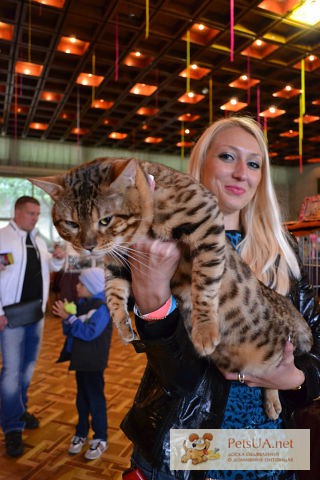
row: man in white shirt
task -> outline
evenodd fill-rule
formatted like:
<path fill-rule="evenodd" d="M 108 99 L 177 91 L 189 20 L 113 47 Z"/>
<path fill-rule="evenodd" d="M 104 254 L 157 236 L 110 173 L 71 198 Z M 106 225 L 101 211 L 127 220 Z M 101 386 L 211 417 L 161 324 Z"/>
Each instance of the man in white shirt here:
<path fill-rule="evenodd" d="M 38 419 L 27 411 L 27 391 L 30 384 L 40 349 L 44 322 L 44 314 L 49 292 L 50 271 L 59 271 L 63 266 L 65 253 L 61 248 L 57 248 L 50 254 L 44 241 L 35 227 L 40 214 L 40 203 L 33 197 L 23 196 L 16 201 L 15 206 L 14 217 L 5 228 L 0 229 L 0 253 L 10 253 L 13 262 L 0 269 L 0 341 L 2 356 L 2 366 L 0 378 L 0 421 L 5 437 L 6 452 L 9 456 L 16 457 L 22 455 L 24 448 L 22 438 L 22 431 L 26 428 L 36 428 L 40 425 Z M 20 326 L 11 327 L 4 310 L 7 306 L 23 302 L 30 302 L 34 300 L 42 301 L 42 314 L 31 323 L 23 324 L 23 317 Z"/>

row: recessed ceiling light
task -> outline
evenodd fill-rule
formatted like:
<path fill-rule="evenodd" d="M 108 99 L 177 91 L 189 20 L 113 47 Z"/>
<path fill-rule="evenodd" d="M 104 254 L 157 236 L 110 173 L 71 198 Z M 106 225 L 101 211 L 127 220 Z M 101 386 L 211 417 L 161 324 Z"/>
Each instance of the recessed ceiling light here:
<path fill-rule="evenodd" d="M 18 61 L 15 66 L 15 72 L 24 75 L 39 77 L 41 74 L 43 69 L 43 65 L 35 64 L 30 62 Z"/>
<path fill-rule="evenodd" d="M 320 21 L 320 0 L 305 0 L 302 5 L 296 8 L 288 17 L 289 18 L 297 21 L 304 24 L 310 25 L 314 25 Z"/>
<path fill-rule="evenodd" d="M 94 75 L 90 73 L 81 73 L 77 78 L 76 83 L 84 86 L 97 87 L 100 85 L 104 78 L 103 76 Z"/>

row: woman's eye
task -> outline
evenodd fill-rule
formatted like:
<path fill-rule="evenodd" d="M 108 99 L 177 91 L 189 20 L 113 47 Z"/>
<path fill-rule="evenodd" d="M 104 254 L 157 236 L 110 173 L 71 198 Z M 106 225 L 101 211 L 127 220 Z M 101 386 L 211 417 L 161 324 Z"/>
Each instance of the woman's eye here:
<path fill-rule="evenodd" d="M 68 227 L 73 228 L 78 228 L 78 224 L 74 222 L 70 221 L 65 221 L 65 223 Z"/>
<path fill-rule="evenodd" d="M 251 162 L 248 162 L 248 167 L 252 169 L 260 169 L 261 167 L 261 165 L 257 162 L 253 161 L 249 161 Z"/>
<path fill-rule="evenodd" d="M 102 219 L 99 222 L 99 224 L 103 226 L 107 226 L 110 222 L 112 217 L 106 217 Z"/>
<path fill-rule="evenodd" d="M 222 160 L 226 161 L 230 161 L 234 160 L 234 159 L 233 155 L 232 155 L 228 153 L 221 153 L 217 156 Z"/>

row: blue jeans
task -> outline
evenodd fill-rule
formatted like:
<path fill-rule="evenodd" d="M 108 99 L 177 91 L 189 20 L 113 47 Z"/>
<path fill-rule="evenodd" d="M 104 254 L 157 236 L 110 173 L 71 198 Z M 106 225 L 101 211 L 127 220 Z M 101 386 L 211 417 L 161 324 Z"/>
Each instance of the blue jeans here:
<path fill-rule="evenodd" d="M 86 372 L 82 371 L 76 371 L 77 391 L 76 404 L 78 412 L 78 423 L 76 429 L 76 435 L 80 437 L 87 437 L 89 429 L 89 417 L 91 414 L 91 424 L 94 434 L 93 438 L 106 441 L 107 437 L 107 418 L 106 401 L 104 393 L 104 380 L 103 371 L 90 371 Z"/>
<path fill-rule="evenodd" d="M 44 319 L 38 322 L 24 326 L 13 328 L 6 327 L 0 334 L 0 341 L 2 357 L 2 366 L 0 378 L 0 416 L 1 426 L 5 434 L 10 431 L 17 430 L 22 431 L 24 428 L 24 422 L 19 419 L 27 409 L 27 391 L 31 381 L 40 349 L 43 331 Z"/>

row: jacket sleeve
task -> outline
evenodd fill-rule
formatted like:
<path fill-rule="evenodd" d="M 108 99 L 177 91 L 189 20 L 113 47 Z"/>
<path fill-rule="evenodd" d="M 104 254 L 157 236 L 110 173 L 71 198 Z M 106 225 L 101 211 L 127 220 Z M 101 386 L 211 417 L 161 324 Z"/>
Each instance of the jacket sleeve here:
<path fill-rule="evenodd" d="M 306 406 L 320 397 L 320 314 L 316 296 L 302 265 L 300 265 L 302 275 L 299 281 L 294 284 L 290 294 L 290 299 L 303 316 L 309 325 L 312 331 L 314 343 L 311 352 L 295 357 L 295 363 L 297 367 L 304 372 L 305 377 L 305 381 L 301 389 L 296 391 L 286 391 L 281 393 L 285 401 L 294 408 Z"/>
<path fill-rule="evenodd" d="M 184 325 L 177 308 L 163 320 L 152 322 L 147 322 L 136 316 L 136 327 L 140 336 L 140 340 L 136 340 L 132 342 L 137 353 L 146 353 L 149 366 L 156 374 L 166 392 L 173 395 L 183 395 L 195 390 L 197 386 L 202 380 L 208 367 L 208 360 L 198 356 L 185 329 Z"/>
<path fill-rule="evenodd" d="M 101 305 L 92 315 L 86 322 L 83 322 L 79 319 L 75 320 L 71 326 L 70 332 L 73 337 L 86 341 L 91 341 L 96 338 L 100 336 L 103 331 L 106 327 L 110 320 L 110 316 L 108 311 L 106 305 Z"/>

